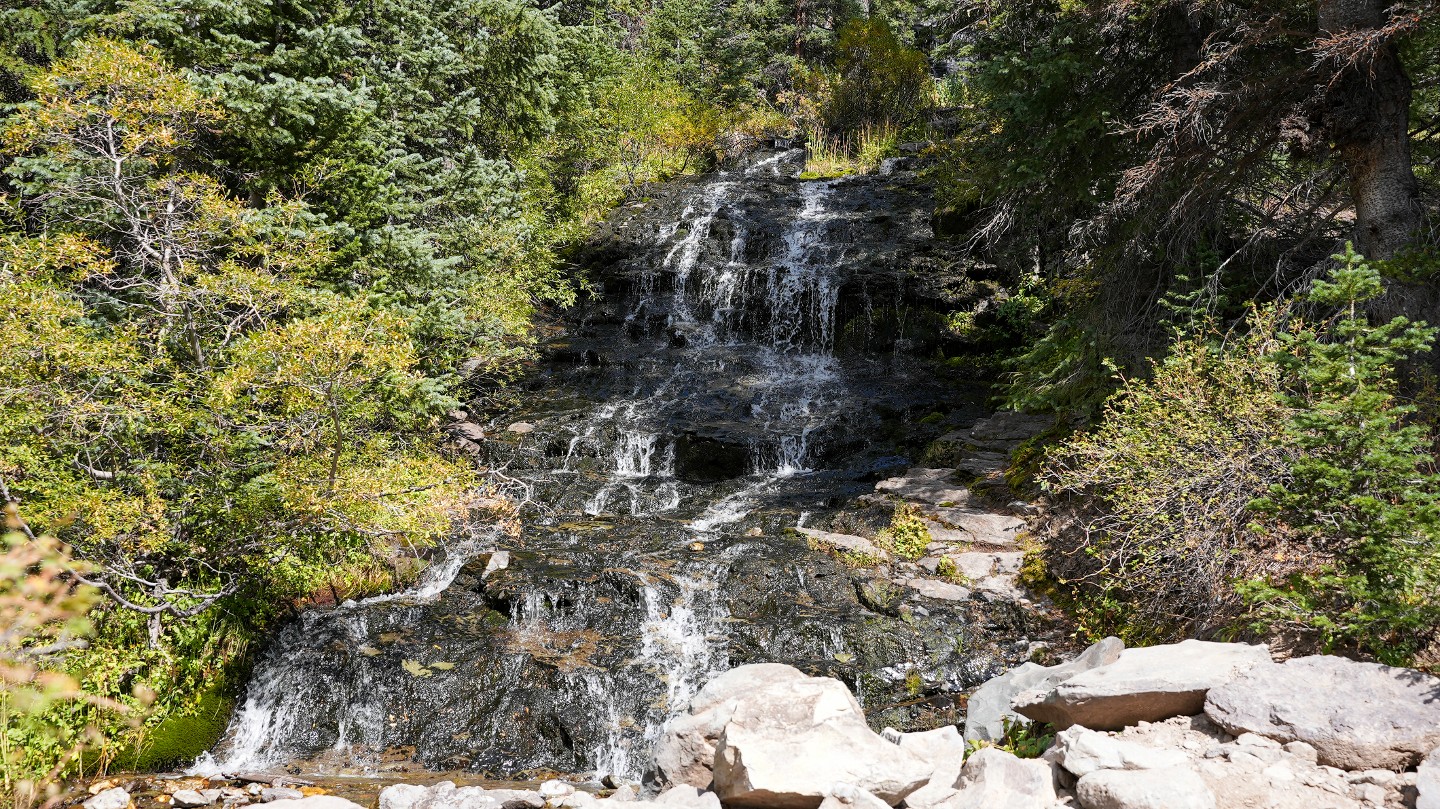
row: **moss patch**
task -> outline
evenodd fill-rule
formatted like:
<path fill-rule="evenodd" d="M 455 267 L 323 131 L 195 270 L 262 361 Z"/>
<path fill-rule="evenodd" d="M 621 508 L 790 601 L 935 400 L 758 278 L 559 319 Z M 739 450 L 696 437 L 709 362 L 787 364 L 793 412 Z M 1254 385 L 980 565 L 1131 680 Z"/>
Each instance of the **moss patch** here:
<path fill-rule="evenodd" d="M 193 707 L 183 713 L 172 714 L 153 727 L 143 728 L 131 745 L 115 758 L 115 764 L 124 769 L 139 771 L 153 771 L 188 763 L 215 745 L 224 731 L 234 707 L 234 700 L 218 685 L 203 693 Z"/>

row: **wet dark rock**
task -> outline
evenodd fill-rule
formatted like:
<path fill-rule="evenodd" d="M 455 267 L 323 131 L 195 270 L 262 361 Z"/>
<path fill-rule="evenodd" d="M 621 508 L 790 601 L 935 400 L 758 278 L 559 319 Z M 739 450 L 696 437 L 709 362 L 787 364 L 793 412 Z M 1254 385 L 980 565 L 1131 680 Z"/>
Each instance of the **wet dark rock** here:
<path fill-rule="evenodd" d="M 890 502 L 855 504 L 879 480 L 909 468 L 928 441 L 983 417 L 984 389 L 938 372 L 926 337 L 946 308 L 980 293 L 950 246 L 932 240 L 929 188 L 909 174 L 804 184 L 790 178 L 798 155 L 756 154 L 726 174 L 647 187 L 648 202 L 624 206 L 575 257 L 604 293 L 574 307 L 543 358 L 521 382 L 522 398 L 504 413 L 485 400 L 466 405 L 472 420 L 484 420 L 490 439 L 471 450 L 519 500 L 519 533 L 503 535 L 487 519 L 456 535 L 410 593 L 305 613 L 274 636 L 246 696 L 257 733 L 238 719 L 216 754 L 222 762 L 259 769 L 419 766 L 493 774 L 589 771 L 636 778 L 661 724 L 715 674 L 746 663 L 785 662 L 810 675 L 834 676 L 856 692 L 872 726 L 919 730 L 958 721 L 958 694 L 1026 658 L 1013 637 L 1050 638 L 1047 619 L 1004 599 L 935 599 L 786 533 L 808 513 L 808 525 L 854 533 L 828 521 L 839 509 L 868 531 L 894 511 Z"/>
<path fill-rule="evenodd" d="M 732 479 L 744 475 L 748 470 L 750 455 L 748 447 L 686 433 L 675 441 L 675 473 L 678 478 L 689 483 L 704 483 Z"/>

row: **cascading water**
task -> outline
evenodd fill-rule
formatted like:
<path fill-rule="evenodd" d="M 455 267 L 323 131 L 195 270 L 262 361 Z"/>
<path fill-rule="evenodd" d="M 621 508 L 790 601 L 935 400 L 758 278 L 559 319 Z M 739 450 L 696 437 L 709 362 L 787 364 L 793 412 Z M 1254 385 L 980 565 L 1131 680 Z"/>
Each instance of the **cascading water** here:
<path fill-rule="evenodd" d="M 861 697 L 909 687 L 866 672 L 897 670 L 922 656 L 954 677 L 980 677 L 947 619 L 878 614 L 856 601 L 856 588 L 834 561 L 785 533 L 808 513 L 869 489 L 877 475 L 905 464 L 885 420 L 955 406 L 958 396 L 874 325 L 876 310 L 899 305 L 896 281 L 905 251 L 927 252 L 928 220 L 914 220 L 902 231 L 876 207 L 901 205 L 872 180 L 794 181 L 802 150 L 763 154 L 738 171 L 667 189 L 654 209 L 674 211 L 672 218 L 634 217 L 612 236 L 624 255 L 591 262 L 606 294 L 577 311 L 567 341 L 555 344 L 521 411 L 496 417 L 497 426 L 520 416 L 537 425 L 533 434 L 505 434 L 487 444 L 490 460 L 530 492 L 518 538 L 483 533 L 453 545 L 407 593 L 307 613 L 281 630 L 268 647 L 222 742 L 200 768 L 232 772 L 276 767 L 329 772 L 382 769 L 395 762 L 504 775 L 541 768 L 638 776 L 660 727 L 715 673 L 743 662 L 780 660 L 862 684 Z"/>

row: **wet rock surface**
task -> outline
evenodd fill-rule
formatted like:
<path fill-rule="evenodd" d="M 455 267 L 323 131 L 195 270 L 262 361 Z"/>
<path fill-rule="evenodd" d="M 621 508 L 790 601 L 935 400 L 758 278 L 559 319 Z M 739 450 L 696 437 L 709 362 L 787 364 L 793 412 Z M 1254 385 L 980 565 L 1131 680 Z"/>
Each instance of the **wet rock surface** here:
<path fill-rule="evenodd" d="M 887 520 L 895 498 L 875 484 L 913 469 L 930 440 L 983 418 L 984 389 L 939 372 L 928 358 L 936 346 L 916 320 L 979 289 L 931 232 L 927 186 L 911 171 L 836 181 L 794 181 L 796 154 L 776 152 L 729 172 L 652 188 L 649 201 L 622 209 L 580 255 L 602 293 L 568 313 L 511 406 L 475 401 L 450 414 L 453 444 L 487 470 L 518 511 L 512 532 L 479 521 L 454 538 L 409 592 L 305 613 L 275 636 L 215 757 L 196 772 L 401 773 L 421 768 L 500 777 L 550 771 L 637 777 L 663 724 L 713 676 L 744 663 L 784 662 L 809 674 L 836 677 L 854 691 L 872 728 L 926 729 L 958 720 L 959 693 L 1030 657 L 1032 644 L 1056 633 L 1051 619 L 1008 585 L 1014 560 L 988 559 L 975 588 L 938 575 L 941 555 L 1013 548 L 1023 519 L 942 496 L 940 489 L 965 492 L 950 468 L 926 473 L 938 493 L 926 503 L 938 545 L 935 566 L 861 567 L 790 529 L 826 526 L 837 515 L 871 510 Z"/>

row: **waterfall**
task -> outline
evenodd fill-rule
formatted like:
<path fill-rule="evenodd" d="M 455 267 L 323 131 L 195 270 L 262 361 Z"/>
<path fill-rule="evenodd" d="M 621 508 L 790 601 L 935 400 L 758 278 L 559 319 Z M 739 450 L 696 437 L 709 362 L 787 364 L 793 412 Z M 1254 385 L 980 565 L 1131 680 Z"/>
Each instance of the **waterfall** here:
<path fill-rule="evenodd" d="M 730 600 L 737 569 L 810 551 L 778 531 L 863 476 L 895 449 L 875 441 L 878 409 L 929 396 L 923 385 L 897 385 L 894 353 L 846 358 L 837 352 L 842 300 L 857 269 L 850 256 L 867 237 L 853 195 L 862 188 L 868 207 L 878 191 L 849 181 L 793 180 L 802 151 L 769 153 L 739 170 L 678 187 L 667 200 L 672 219 L 647 225 L 625 267 L 606 268 L 612 283 L 592 324 L 582 312 L 571 328 L 584 349 L 604 362 L 553 365 L 536 401 L 552 408 L 534 417 L 535 434 L 491 441 L 494 462 L 532 494 L 518 539 L 475 528 L 453 543 L 409 591 L 305 613 L 278 633 L 267 648 L 219 747 L 195 766 L 195 772 L 289 769 L 328 771 L 380 769 L 392 758 L 503 775 L 538 767 L 638 777 L 660 728 L 715 674 L 750 658 L 830 661 L 843 656 L 848 629 L 814 626 L 780 608 L 741 620 Z M 473 558 L 496 547 L 511 550 L 510 568 L 494 573 Z M 792 596 L 794 576 L 753 586 L 775 597 Z M 857 458 L 848 472 L 830 467 L 837 444 Z M 788 560 L 774 567 L 797 571 L 801 591 L 819 586 Z"/>

